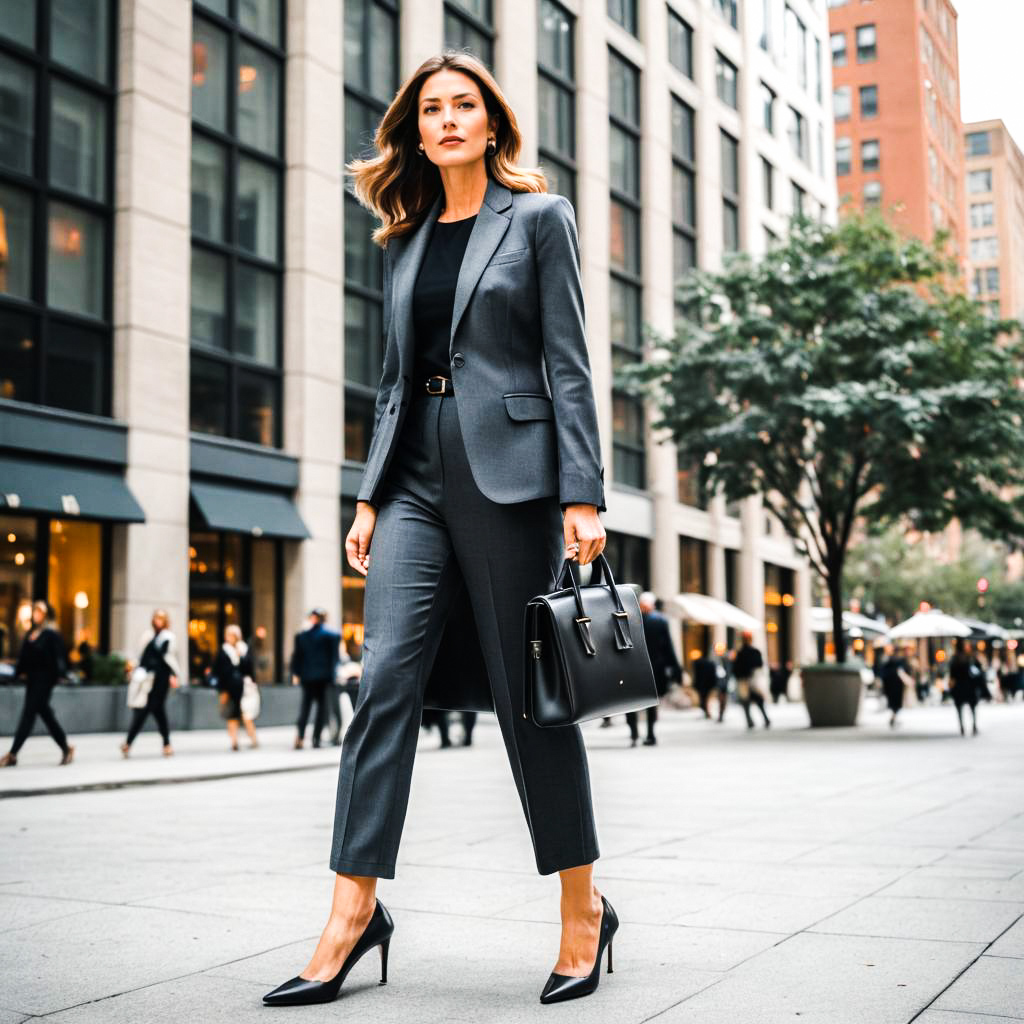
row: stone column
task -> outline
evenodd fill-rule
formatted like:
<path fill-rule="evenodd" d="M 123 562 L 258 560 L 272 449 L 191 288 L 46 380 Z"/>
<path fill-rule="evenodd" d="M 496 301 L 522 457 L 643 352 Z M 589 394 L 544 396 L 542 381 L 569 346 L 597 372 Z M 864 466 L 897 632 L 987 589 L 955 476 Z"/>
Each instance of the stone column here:
<path fill-rule="evenodd" d="M 129 425 L 127 483 L 145 510 L 146 523 L 115 528 L 111 604 L 111 647 L 137 657 L 137 641 L 156 606 L 167 608 L 182 651 L 186 649 L 188 596 L 190 177 L 191 4 L 158 0 L 121 0 L 120 11 L 119 68 L 116 140 L 116 177 L 113 414 Z"/>

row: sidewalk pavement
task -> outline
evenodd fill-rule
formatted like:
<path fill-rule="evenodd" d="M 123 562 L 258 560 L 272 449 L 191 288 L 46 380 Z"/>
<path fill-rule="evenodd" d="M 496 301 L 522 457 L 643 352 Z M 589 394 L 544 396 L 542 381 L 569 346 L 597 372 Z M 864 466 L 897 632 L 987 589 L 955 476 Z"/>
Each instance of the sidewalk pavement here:
<path fill-rule="evenodd" d="M 291 1019 L 390 1022 L 526 1022 L 702 1024 L 989 1024 L 1024 1019 L 1024 706 L 981 706 L 981 736 L 960 738 L 952 707 L 913 708 L 895 733 L 870 700 L 857 730 L 809 730 L 802 706 L 772 706 L 773 729 L 747 732 L 737 708 L 722 727 L 690 712 L 663 712 L 657 746 L 631 749 L 621 717 L 612 729 L 585 726 L 601 849 L 594 879 L 621 917 L 613 972 L 591 997 L 545 1008 L 537 995 L 558 955 L 558 878 L 538 875 L 498 728 L 482 715 L 473 748 L 438 751 L 436 734 L 422 734 L 396 880 L 382 880 L 377 891 L 396 919 L 387 986 L 380 987 L 376 950 L 355 967 L 335 1004 L 279 1011 Z M 40 1018 L 55 1022 L 266 1022 L 262 994 L 306 965 L 328 912 L 332 880 L 328 865 L 338 749 L 292 752 L 290 730 L 266 730 L 261 750 L 229 753 L 223 733 L 178 735 L 174 759 L 159 758 L 159 738 L 144 733 L 130 762 L 121 761 L 115 737 L 84 737 L 75 764 L 59 769 L 49 740 L 33 738 L 18 769 L 0 771 L 4 786 L 118 785 L 0 802 L 0 1024 Z M 121 785 L 162 776 L 187 785 Z"/>

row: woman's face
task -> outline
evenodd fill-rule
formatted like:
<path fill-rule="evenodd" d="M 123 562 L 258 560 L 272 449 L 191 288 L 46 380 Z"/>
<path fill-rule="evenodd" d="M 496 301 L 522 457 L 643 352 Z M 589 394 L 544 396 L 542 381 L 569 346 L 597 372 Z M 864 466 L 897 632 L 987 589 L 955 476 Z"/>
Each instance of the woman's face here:
<path fill-rule="evenodd" d="M 34 625 L 37 626 L 41 625 L 45 622 L 46 616 L 46 608 L 41 604 L 33 604 L 31 618 Z"/>
<path fill-rule="evenodd" d="M 167 619 L 162 613 L 158 612 L 153 615 L 151 623 L 154 631 L 158 632 L 167 627 Z"/>
<path fill-rule="evenodd" d="M 418 102 L 418 131 L 425 150 L 425 157 L 440 166 L 456 166 L 483 159 L 490 134 L 487 113 L 479 88 L 474 80 L 464 73 L 450 69 L 444 69 L 429 76 L 421 87 Z M 448 136 L 454 136 L 462 141 L 441 143 Z"/>

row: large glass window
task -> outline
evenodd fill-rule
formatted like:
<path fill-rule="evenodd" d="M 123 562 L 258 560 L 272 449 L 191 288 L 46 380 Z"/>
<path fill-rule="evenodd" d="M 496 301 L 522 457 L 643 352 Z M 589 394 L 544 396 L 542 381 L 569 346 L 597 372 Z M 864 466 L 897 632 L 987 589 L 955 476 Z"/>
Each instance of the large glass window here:
<path fill-rule="evenodd" d="M 637 35 L 637 0 L 607 0 L 607 10 L 609 18 L 624 28 L 633 35 Z"/>
<path fill-rule="evenodd" d="M 680 577 L 681 589 L 683 593 L 708 594 L 709 571 L 708 556 L 709 547 L 706 541 L 680 536 L 679 541 Z M 708 627 L 694 622 L 688 619 L 683 620 L 683 661 L 687 670 L 692 670 L 692 663 L 703 654 L 710 642 L 710 631 Z"/>
<path fill-rule="evenodd" d="M 877 38 L 876 27 L 873 23 L 856 27 L 856 40 L 857 62 L 862 63 L 874 61 L 877 57 Z"/>
<path fill-rule="evenodd" d="M 793 611 L 795 604 L 794 570 L 764 563 L 765 590 L 764 598 L 766 641 L 765 660 L 769 668 L 777 668 L 793 657 Z"/>
<path fill-rule="evenodd" d="M 994 225 L 994 205 L 991 201 L 982 203 L 972 203 L 970 206 L 970 227 L 975 228 L 988 227 Z"/>
<path fill-rule="evenodd" d="M 760 82 L 760 93 L 762 109 L 762 125 L 767 133 L 774 135 L 775 127 L 775 117 L 776 93 L 766 83 Z"/>
<path fill-rule="evenodd" d="M 377 223 L 348 190 L 344 195 L 345 290 L 344 295 L 344 460 L 354 463 L 365 462 L 373 432 L 375 397 L 381 374 L 384 347 L 383 326 L 383 252 L 370 238 Z M 395 0 L 345 0 L 344 51 L 344 161 L 374 153 L 373 136 L 379 121 L 398 87 L 398 8 Z"/>
<path fill-rule="evenodd" d="M 101 415 L 110 413 L 111 338 L 112 170 L 114 103 L 114 0 L 54 0 L 44 5 L 7 0 L 0 15 L 0 397 Z"/>
<path fill-rule="evenodd" d="M 493 0 L 444 0 L 444 45 L 449 48 L 466 50 L 479 58 L 493 71 L 495 30 L 493 24 Z M 365 0 L 362 1 L 357 7 L 365 7 Z"/>
<path fill-rule="evenodd" d="M 787 133 L 792 153 L 806 164 L 809 164 L 809 142 L 806 117 L 793 107 L 787 107 L 788 113 Z"/>
<path fill-rule="evenodd" d="M 990 133 L 986 131 L 970 132 L 966 134 L 966 153 L 967 157 L 971 157 L 985 155 L 989 155 L 991 151 Z"/>
<path fill-rule="evenodd" d="M 672 131 L 673 251 L 673 273 L 676 290 L 697 265 L 696 157 L 695 134 L 695 113 L 691 107 L 673 95 L 671 99 Z M 677 316 L 686 316 L 686 308 L 677 293 L 675 299 L 675 312 Z"/>
<path fill-rule="evenodd" d="M 666 6 L 668 21 L 668 49 L 670 63 L 689 78 L 693 79 L 693 28 L 670 7 Z"/>
<path fill-rule="evenodd" d="M 732 28 L 737 28 L 738 20 L 738 0 L 712 0 L 712 6 L 727 22 Z"/>
<path fill-rule="evenodd" d="M 196 0 L 194 5 L 192 91 L 193 123 L 192 149 L 191 380 L 190 423 L 192 431 L 226 436 L 266 446 L 281 445 L 281 326 L 283 191 L 283 0 Z"/>
<path fill-rule="evenodd" d="M 548 180 L 549 191 L 563 194 L 576 206 L 576 98 L 574 44 L 575 22 L 573 16 L 554 0 L 540 0 L 538 11 L 538 76 L 539 152 L 541 165 Z"/>
<path fill-rule="evenodd" d="M 991 169 L 969 171 L 967 177 L 967 186 L 969 194 L 980 194 L 992 191 L 992 173 Z"/>
<path fill-rule="evenodd" d="M 734 109 L 738 109 L 738 69 L 720 53 L 716 51 L 716 91 L 719 99 Z"/>
<path fill-rule="evenodd" d="M 720 131 L 721 174 L 723 205 L 723 249 L 727 252 L 737 251 L 740 247 L 740 189 L 739 144 L 737 140 L 725 131 Z"/>
<path fill-rule="evenodd" d="M 642 293 L 640 155 L 640 71 L 615 51 L 609 50 L 610 210 L 610 329 L 613 369 L 643 357 L 641 299 Z M 615 481 L 638 488 L 646 487 L 644 407 L 641 400 L 619 392 L 613 392 L 613 472 Z"/>
<path fill-rule="evenodd" d="M 608 530 L 604 553 L 617 583 L 621 582 L 638 585 L 645 590 L 650 589 L 650 540 L 644 537 Z"/>

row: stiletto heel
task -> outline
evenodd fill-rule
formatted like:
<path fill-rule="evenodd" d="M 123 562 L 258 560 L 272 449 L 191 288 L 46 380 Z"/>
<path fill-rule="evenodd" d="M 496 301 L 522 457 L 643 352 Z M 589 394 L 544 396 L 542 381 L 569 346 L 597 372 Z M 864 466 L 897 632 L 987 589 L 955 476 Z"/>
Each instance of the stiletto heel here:
<path fill-rule="evenodd" d="M 606 945 L 608 949 L 608 972 L 612 974 L 612 955 L 611 942 L 619 923 L 613 907 L 602 894 L 603 909 L 600 927 L 598 949 L 594 965 L 589 975 L 582 977 L 568 976 L 552 972 L 540 995 L 540 1001 L 545 1004 L 562 1001 L 591 994 L 598 986 L 602 956 Z"/>
<path fill-rule="evenodd" d="M 263 997 L 264 1004 L 276 1006 L 289 1005 L 304 1005 L 334 1001 L 348 973 L 363 954 L 376 946 L 381 946 L 382 972 L 382 984 L 386 983 L 387 952 L 394 929 L 394 923 L 387 909 L 377 899 L 373 914 L 364 931 L 349 953 L 336 976 L 328 981 L 311 980 L 297 976 L 284 983 Z"/>

